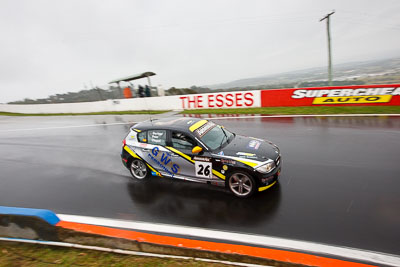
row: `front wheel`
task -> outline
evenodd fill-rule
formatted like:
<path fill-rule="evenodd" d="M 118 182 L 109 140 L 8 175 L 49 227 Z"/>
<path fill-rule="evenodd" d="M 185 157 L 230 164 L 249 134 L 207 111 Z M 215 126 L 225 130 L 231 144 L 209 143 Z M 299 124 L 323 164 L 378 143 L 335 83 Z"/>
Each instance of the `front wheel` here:
<path fill-rule="evenodd" d="M 237 196 L 237 197 L 244 198 L 250 197 L 255 192 L 256 188 L 256 184 L 254 178 L 252 177 L 248 174 L 244 172 L 234 172 L 229 176 L 228 181 L 228 186 L 231 192 Z"/>
<path fill-rule="evenodd" d="M 148 169 L 146 165 L 142 160 L 138 159 L 133 159 L 130 165 L 130 170 L 131 174 L 135 179 L 142 180 L 148 177 L 148 173 L 149 173 Z"/>

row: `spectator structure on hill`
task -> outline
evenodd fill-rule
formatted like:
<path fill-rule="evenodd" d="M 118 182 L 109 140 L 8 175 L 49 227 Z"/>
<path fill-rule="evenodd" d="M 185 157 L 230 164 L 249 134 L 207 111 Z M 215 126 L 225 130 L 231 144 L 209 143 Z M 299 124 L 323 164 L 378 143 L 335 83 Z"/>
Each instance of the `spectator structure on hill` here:
<path fill-rule="evenodd" d="M 120 82 L 127 82 L 131 84 L 131 88 L 133 89 L 133 84 L 130 83 L 131 81 L 143 78 L 147 78 L 148 84 L 148 88 L 152 88 L 151 83 L 150 76 L 153 76 L 157 74 L 153 72 L 144 72 L 142 73 L 133 75 L 118 79 L 113 80 L 108 83 L 111 84 L 116 83 L 118 86 L 120 90 L 121 95 L 125 95 L 125 97 L 129 96 L 130 95 L 126 92 L 122 93 L 122 90 L 120 86 Z M 145 95 L 148 96 L 150 96 L 150 91 L 149 93 Z M 141 97 L 140 95 L 137 96 Z"/>

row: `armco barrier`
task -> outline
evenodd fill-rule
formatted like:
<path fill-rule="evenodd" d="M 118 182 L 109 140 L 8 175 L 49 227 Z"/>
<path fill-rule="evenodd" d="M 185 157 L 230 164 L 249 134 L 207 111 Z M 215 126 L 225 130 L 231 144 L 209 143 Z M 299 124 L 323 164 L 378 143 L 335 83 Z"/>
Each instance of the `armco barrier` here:
<path fill-rule="evenodd" d="M 390 85 L 371 85 L 349 86 L 322 87 L 308 88 L 275 89 L 271 90 L 262 90 L 261 95 L 261 107 L 306 106 L 361 106 L 382 105 L 391 106 L 400 105 L 400 84 L 392 84 Z"/>
<path fill-rule="evenodd" d="M 47 210 L 4 207 L 0 206 L 0 241 L 17 241 L 24 242 L 37 240 L 52 241 L 50 242 L 35 242 L 42 244 L 92 249 L 108 251 L 105 247 L 114 251 L 126 254 L 130 252 L 156 253 L 166 255 L 176 255 L 197 258 L 227 261 L 233 261 L 239 265 L 254 264 L 288 266 L 347 266 L 362 267 L 373 266 L 362 262 L 391 266 L 400 266 L 400 256 L 349 248 L 332 246 L 310 242 L 255 235 L 237 233 L 182 226 L 151 223 L 83 216 L 56 214 Z"/>

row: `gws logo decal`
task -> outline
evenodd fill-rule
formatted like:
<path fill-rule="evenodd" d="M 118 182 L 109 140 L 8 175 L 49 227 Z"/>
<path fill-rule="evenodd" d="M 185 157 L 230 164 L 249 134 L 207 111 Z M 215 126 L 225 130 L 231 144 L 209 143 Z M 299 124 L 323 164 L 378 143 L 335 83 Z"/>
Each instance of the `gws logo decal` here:
<path fill-rule="evenodd" d="M 171 157 L 171 156 L 168 152 L 160 151 L 158 147 L 154 147 L 148 155 L 154 162 L 170 175 L 173 177 L 174 175 L 179 173 L 180 166 L 177 164 L 172 162 Z"/>

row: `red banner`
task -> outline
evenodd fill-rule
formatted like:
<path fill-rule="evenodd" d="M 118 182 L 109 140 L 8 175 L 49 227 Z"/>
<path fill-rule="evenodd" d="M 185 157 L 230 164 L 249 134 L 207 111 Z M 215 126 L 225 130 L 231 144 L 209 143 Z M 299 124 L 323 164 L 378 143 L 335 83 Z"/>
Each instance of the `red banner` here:
<path fill-rule="evenodd" d="M 389 85 L 368 85 L 346 86 L 323 87 L 305 88 L 278 89 L 266 90 L 261 90 L 261 107 L 267 107 L 292 106 L 343 106 L 384 105 L 388 105 L 392 106 L 396 105 L 400 105 L 400 84 L 393 84 Z"/>
<path fill-rule="evenodd" d="M 181 101 L 181 108 L 184 109 L 211 108 L 227 108 L 250 107 L 259 107 L 259 102 L 255 103 L 259 96 L 258 92 L 250 91 L 246 92 L 212 93 L 208 94 L 188 95 L 179 97 Z"/>

